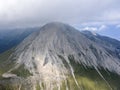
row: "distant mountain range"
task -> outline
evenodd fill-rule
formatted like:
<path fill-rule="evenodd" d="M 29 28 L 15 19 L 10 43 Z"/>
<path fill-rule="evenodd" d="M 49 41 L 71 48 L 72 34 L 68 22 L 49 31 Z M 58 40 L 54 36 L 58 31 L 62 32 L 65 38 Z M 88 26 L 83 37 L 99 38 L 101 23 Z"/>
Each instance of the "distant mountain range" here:
<path fill-rule="evenodd" d="M 1 53 L 17 45 L 25 38 L 30 34 L 36 31 L 37 30 L 39 29 L 37 28 L 29 28 L 25 29 L 11 29 L 13 30 L 6 29 L 0 30 L 0 53 Z"/>
<path fill-rule="evenodd" d="M 108 50 L 109 48 L 110 52 L 112 52 L 117 55 L 115 56 L 119 58 L 120 58 L 120 41 L 117 40 L 109 37 L 98 35 L 100 34 L 96 34 L 89 31 L 82 31 L 82 32 L 86 37 L 87 35 L 87 39 L 88 38 L 94 42 L 95 42 L 102 46 L 107 50 Z"/>
<path fill-rule="evenodd" d="M 116 24 L 101 24 L 103 25 L 97 24 L 99 25 L 93 24 L 88 24 L 84 25 L 79 25 L 79 29 L 82 31 L 86 31 L 85 30 L 98 33 L 101 35 L 109 37 L 111 37 L 120 41 L 120 25 Z"/>
<path fill-rule="evenodd" d="M 22 39 L 21 38 L 21 43 L 8 50 L 0 55 L 0 89 L 3 90 L 119 90 L 120 88 L 120 84 L 119 86 L 120 80 L 120 41 L 94 33 L 87 31 L 83 31 L 81 32 L 70 26 L 66 24 L 55 22 L 53 23 L 49 23 L 45 25 L 38 30 L 33 32 L 27 32 L 26 38 Z"/>

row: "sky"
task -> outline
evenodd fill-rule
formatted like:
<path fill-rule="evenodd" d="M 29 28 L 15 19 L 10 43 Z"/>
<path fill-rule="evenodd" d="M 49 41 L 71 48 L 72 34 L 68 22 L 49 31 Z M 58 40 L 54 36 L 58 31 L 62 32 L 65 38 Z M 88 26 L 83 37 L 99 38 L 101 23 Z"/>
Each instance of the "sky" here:
<path fill-rule="evenodd" d="M 40 26 L 45 24 L 49 22 L 57 21 L 60 22 L 67 23 L 76 27 L 76 28 L 88 30 L 100 33 L 104 33 L 106 36 L 107 34 L 114 38 L 120 39 L 119 35 L 112 35 L 105 32 L 113 33 L 112 32 L 113 32 L 118 34 L 120 31 L 118 26 L 120 26 L 120 0 L 0 0 L 0 28 L 25 27 Z M 111 28 L 108 29 L 109 26 L 112 27 L 114 26 L 114 32 L 113 30 L 111 31 Z M 106 30 L 104 29 L 107 28 Z"/>

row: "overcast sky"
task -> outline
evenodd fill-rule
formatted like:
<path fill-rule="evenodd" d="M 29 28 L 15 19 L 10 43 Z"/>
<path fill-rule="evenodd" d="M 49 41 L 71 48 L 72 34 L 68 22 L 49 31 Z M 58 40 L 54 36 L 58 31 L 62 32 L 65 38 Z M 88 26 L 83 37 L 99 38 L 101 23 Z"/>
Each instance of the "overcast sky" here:
<path fill-rule="evenodd" d="M 38 25 L 48 23 L 46 22 L 57 21 L 64 22 L 72 24 L 78 24 L 92 22 L 119 22 L 120 20 L 120 0 L 0 0 L 0 26 L 3 27 L 16 26 Z"/>
<path fill-rule="evenodd" d="M 120 24 L 120 0 L 0 0 L 0 28 L 19 27 L 37 26 L 42 25 L 49 22 L 57 21 L 67 23 L 73 25 L 79 26 L 80 25 L 97 25 L 102 25 L 104 29 L 104 25 L 107 24 Z"/>

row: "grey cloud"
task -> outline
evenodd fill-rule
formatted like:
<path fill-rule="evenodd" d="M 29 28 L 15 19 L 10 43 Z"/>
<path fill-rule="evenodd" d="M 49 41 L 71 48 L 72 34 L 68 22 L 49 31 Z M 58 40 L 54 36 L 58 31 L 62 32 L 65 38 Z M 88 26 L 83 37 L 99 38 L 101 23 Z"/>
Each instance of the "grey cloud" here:
<path fill-rule="evenodd" d="M 23 27 L 27 26 L 42 25 L 48 22 L 54 21 L 58 21 L 67 23 L 72 24 L 79 24 L 87 22 L 103 22 L 116 21 L 120 20 L 119 14 L 120 8 L 120 6 L 118 5 L 120 2 L 119 0 L 0 0 L 0 27 L 8 27 L 23 26 Z M 117 13 L 117 17 L 116 15 Z M 113 12 L 115 13 L 112 13 Z M 111 13 L 113 14 L 110 14 Z"/>

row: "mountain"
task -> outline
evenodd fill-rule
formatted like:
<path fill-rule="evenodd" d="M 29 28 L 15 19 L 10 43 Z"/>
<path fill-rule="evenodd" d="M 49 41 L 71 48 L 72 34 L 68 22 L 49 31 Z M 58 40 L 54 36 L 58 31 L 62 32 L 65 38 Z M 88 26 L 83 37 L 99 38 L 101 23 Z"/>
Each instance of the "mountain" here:
<path fill-rule="evenodd" d="M 112 42 L 113 41 L 108 41 L 102 40 L 102 36 L 100 36 L 101 38 L 96 37 L 97 33 L 95 36 L 88 34 L 81 32 L 70 26 L 66 24 L 54 22 L 55 23 L 49 23 L 40 28 L 40 30 L 33 33 L 22 41 L 20 44 L 13 48 L 5 52 L 0 55 L 0 89 L 3 90 L 5 89 L 10 90 L 43 90 L 119 90 L 120 88 L 119 84 L 120 82 L 120 59 L 117 55 L 114 50 L 114 49 L 119 46 L 115 46 Z M 96 39 L 95 40 L 90 38 L 92 36 Z M 106 46 L 108 43 L 108 47 Z"/>
<path fill-rule="evenodd" d="M 13 47 L 17 45 L 25 38 L 32 33 L 38 30 L 38 28 L 29 28 L 25 29 L 6 29 L 0 30 L 0 53 L 2 53 L 6 51 L 7 50 L 8 50 Z"/>
<path fill-rule="evenodd" d="M 100 45 L 113 54 L 115 54 L 117 58 L 118 57 L 120 60 L 120 41 L 117 40 L 109 37 L 103 36 L 102 36 L 98 34 L 95 35 L 95 34 L 89 31 L 82 31 L 83 34 L 87 37 L 94 42 L 98 43 Z"/>

